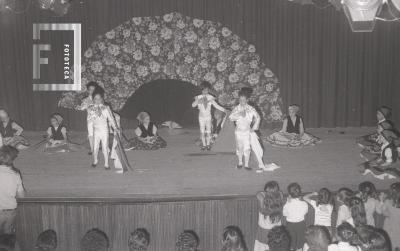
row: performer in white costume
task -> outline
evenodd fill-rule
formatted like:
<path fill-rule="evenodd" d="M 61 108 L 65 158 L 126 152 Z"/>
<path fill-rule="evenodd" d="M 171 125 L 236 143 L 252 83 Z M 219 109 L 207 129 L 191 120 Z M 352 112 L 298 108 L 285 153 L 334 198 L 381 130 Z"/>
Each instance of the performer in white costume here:
<path fill-rule="evenodd" d="M 255 108 L 248 104 L 248 100 L 250 96 L 250 92 L 246 90 L 242 89 L 239 93 L 239 105 L 235 107 L 229 117 L 230 120 L 236 123 L 235 137 L 236 141 L 236 152 L 238 159 L 238 163 L 237 168 L 240 169 L 243 167 L 243 156 L 244 158 L 244 167 L 247 171 L 253 169 L 249 167 L 249 163 L 251 150 L 254 152 L 258 162 L 258 172 L 267 171 L 272 171 L 278 167 L 274 164 L 272 164 L 265 166 L 263 160 L 263 149 L 259 141 L 258 136 L 255 131 L 259 129 L 260 121 L 260 117 Z"/>
<path fill-rule="evenodd" d="M 92 167 L 96 167 L 98 163 L 98 154 L 101 143 L 102 150 L 104 157 L 104 165 L 105 169 L 109 169 L 109 131 L 110 133 L 109 126 L 113 129 L 114 133 L 119 133 L 117 128 L 118 128 L 112 115 L 112 111 L 108 106 L 104 105 L 104 96 L 103 92 L 93 92 L 93 104 L 89 105 L 87 110 L 88 112 L 88 121 L 93 127 L 93 162 Z"/>
<path fill-rule="evenodd" d="M 76 109 L 79 110 L 86 110 L 87 112 L 88 107 L 93 104 L 93 100 L 92 96 L 95 90 L 99 88 L 100 88 L 98 84 L 98 83 L 91 81 L 93 82 L 89 82 L 86 86 L 88 95 L 84 100 L 83 98 L 81 105 L 77 106 Z M 90 150 L 88 154 L 91 155 L 93 151 L 93 125 L 91 120 L 89 120 L 89 114 L 87 114 L 87 122 L 88 138 L 90 146 Z"/>
<path fill-rule="evenodd" d="M 199 122 L 202 145 L 201 150 L 212 150 L 210 145 L 211 141 L 212 125 L 212 117 L 211 110 L 212 106 L 221 111 L 225 113 L 225 109 L 216 103 L 214 96 L 210 95 L 209 92 L 211 88 L 211 84 L 205 81 L 201 83 L 202 94 L 195 97 L 195 101 L 192 103 L 192 107 L 197 107 L 199 110 Z"/>

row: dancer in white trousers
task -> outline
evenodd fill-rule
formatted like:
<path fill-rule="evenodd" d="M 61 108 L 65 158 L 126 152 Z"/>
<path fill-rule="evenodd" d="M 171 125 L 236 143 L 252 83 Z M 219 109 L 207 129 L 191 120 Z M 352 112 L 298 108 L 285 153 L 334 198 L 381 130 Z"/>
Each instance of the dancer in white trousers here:
<path fill-rule="evenodd" d="M 109 126 L 113 129 L 114 133 L 119 133 L 113 117 L 111 110 L 108 106 L 104 105 L 104 96 L 103 92 L 93 92 L 93 104 L 88 106 L 88 120 L 93 126 L 93 162 L 92 167 L 96 167 L 98 163 L 98 154 L 100 146 L 101 145 L 104 158 L 104 165 L 105 169 L 109 169 Z"/>
<path fill-rule="evenodd" d="M 91 81 L 93 82 L 90 82 L 86 85 L 87 91 L 88 96 L 82 100 L 82 101 L 81 105 L 77 106 L 76 109 L 84 111 L 84 110 L 88 111 L 88 107 L 93 104 L 93 100 L 92 96 L 95 90 L 100 88 L 98 84 L 98 83 Z M 89 120 L 89 113 L 88 113 L 87 114 L 87 122 L 88 138 L 90 146 L 90 150 L 88 154 L 91 155 L 93 151 L 93 121 Z"/>
<path fill-rule="evenodd" d="M 211 145 L 212 123 L 212 119 L 211 110 L 212 106 L 220 111 L 225 112 L 225 109 L 216 103 L 214 96 L 210 95 L 209 92 L 212 87 L 210 83 L 205 81 L 201 83 L 202 94 L 195 97 L 195 101 L 192 103 L 192 107 L 197 107 L 199 110 L 199 122 L 202 145 L 201 150 L 211 150 Z"/>
<path fill-rule="evenodd" d="M 249 167 L 250 154 L 252 150 L 257 158 L 258 164 L 258 171 L 271 171 L 277 168 L 276 164 L 272 164 L 265 166 L 263 160 L 263 149 L 258 139 L 258 136 L 255 131 L 259 130 L 260 120 L 260 116 L 254 108 L 248 104 L 248 100 L 250 97 L 250 92 L 246 89 L 242 89 L 239 93 L 239 105 L 235 107 L 229 117 L 230 120 L 236 123 L 235 137 L 236 141 L 236 152 L 238 159 L 238 163 L 237 168 L 240 169 L 244 166 L 247 171 L 253 169 Z M 242 162 L 244 157 L 244 163 Z"/>

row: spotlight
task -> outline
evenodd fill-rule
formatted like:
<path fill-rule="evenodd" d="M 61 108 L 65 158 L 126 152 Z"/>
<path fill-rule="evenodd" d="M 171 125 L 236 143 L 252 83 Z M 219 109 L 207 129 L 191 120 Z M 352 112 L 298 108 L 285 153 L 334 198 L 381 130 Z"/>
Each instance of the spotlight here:
<path fill-rule="evenodd" d="M 375 22 L 375 18 L 376 14 L 380 11 L 383 0 L 343 0 L 343 8 L 351 28 L 353 32 L 371 32 L 374 28 Z"/>

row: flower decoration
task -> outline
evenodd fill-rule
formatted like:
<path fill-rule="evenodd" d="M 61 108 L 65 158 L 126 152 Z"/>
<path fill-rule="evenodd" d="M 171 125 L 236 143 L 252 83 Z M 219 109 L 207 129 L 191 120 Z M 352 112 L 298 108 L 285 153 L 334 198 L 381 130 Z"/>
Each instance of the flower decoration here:
<path fill-rule="evenodd" d="M 89 81 L 96 81 L 105 87 L 107 101 L 117 110 L 121 109 L 127 100 L 141 85 L 156 79 L 178 79 L 190 82 L 197 85 L 206 80 L 212 84 L 217 98 L 221 105 L 231 107 L 237 103 L 237 94 L 239 89 L 244 86 L 251 86 L 254 90 L 252 98 L 261 109 L 263 118 L 266 123 L 273 123 L 282 120 L 282 102 L 277 78 L 270 69 L 266 68 L 256 51 L 256 47 L 250 44 L 235 34 L 228 28 L 217 22 L 188 17 L 182 15 L 178 13 L 169 13 L 161 16 L 147 17 L 135 17 L 98 37 L 83 54 L 82 61 L 82 87 Z M 85 95 L 83 88 L 82 92 L 68 92 L 63 94 L 59 102 L 60 106 L 73 109 Z"/>

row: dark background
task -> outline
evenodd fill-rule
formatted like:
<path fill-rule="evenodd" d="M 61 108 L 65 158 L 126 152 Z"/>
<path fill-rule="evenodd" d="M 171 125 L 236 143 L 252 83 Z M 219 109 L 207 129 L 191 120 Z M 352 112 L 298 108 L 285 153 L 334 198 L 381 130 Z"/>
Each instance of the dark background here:
<path fill-rule="evenodd" d="M 284 0 L 131 0 L 83 0 L 73 2 L 68 14 L 60 18 L 48 11 L 40 10 L 36 1 L 32 1 L 32 5 L 26 13 L 18 14 L 6 11 L 0 14 L 0 105 L 8 110 L 15 120 L 29 130 L 44 130 L 48 123 L 48 116 L 57 110 L 57 103 L 60 93 L 32 93 L 32 23 L 45 22 L 75 22 L 82 23 L 82 54 L 95 38 L 134 16 L 154 16 L 176 11 L 189 16 L 221 22 L 244 39 L 255 45 L 263 61 L 279 78 L 285 108 L 290 103 L 300 103 L 307 127 L 364 126 L 375 125 L 375 109 L 382 104 L 391 106 L 396 110 L 400 110 L 400 23 L 388 23 L 378 22 L 373 33 L 352 33 L 344 14 L 331 7 L 322 10 L 310 5 L 303 6 Z M 62 110 L 71 128 L 81 130 L 85 129 L 85 113 Z M 400 121 L 400 116 L 398 112 L 394 112 L 395 121 Z"/>

